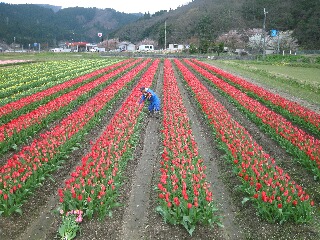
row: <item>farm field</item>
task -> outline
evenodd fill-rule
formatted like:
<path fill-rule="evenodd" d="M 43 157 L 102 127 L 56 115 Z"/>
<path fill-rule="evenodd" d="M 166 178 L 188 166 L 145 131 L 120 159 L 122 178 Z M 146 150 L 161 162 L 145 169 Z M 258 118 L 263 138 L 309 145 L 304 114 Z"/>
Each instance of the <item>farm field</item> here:
<path fill-rule="evenodd" d="M 279 62 L 266 64 L 250 62 L 232 61 L 214 61 L 215 65 L 230 72 L 234 72 L 241 76 L 245 77 L 248 80 L 252 79 L 255 83 L 267 88 L 274 93 L 283 95 L 293 101 L 296 101 L 315 111 L 320 112 L 320 97 L 319 90 L 320 86 L 319 69 L 318 65 L 302 65 L 296 64 L 297 66 Z"/>
<path fill-rule="evenodd" d="M 256 72 L 248 77 L 242 68 L 215 61 L 204 62 L 194 59 L 144 59 L 87 58 L 70 60 L 64 59 L 0 66 L 0 240 L 49 239 L 61 239 L 58 230 L 66 213 L 72 210 L 83 210 L 76 239 L 269 239 L 320 239 L 320 126 L 319 103 L 317 98 L 309 99 L 304 94 L 318 96 L 318 89 L 296 83 L 303 95 L 292 95 L 288 90 L 263 81 L 266 76 Z M 159 117 L 148 114 L 147 104 L 138 104 L 141 94 L 139 90 L 143 85 L 152 88 L 160 96 L 162 109 Z"/>
<path fill-rule="evenodd" d="M 308 68 L 302 67 L 295 67 L 285 66 L 265 65 L 259 65 L 259 68 L 271 72 L 275 74 L 279 74 L 285 77 L 287 76 L 293 78 L 299 79 L 303 80 L 301 82 L 305 81 L 306 82 L 310 82 L 310 84 L 315 85 L 319 84 L 318 79 L 318 77 L 320 73 L 320 69 L 313 69 L 312 73 Z"/>

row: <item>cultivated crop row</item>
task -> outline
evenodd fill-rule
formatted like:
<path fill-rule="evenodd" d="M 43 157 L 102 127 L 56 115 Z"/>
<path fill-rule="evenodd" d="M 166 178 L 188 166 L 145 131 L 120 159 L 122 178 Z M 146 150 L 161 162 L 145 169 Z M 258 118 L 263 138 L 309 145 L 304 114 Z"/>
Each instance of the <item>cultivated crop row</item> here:
<path fill-rule="evenodd" d="M 251 83 L 240 77 L 233 75 L 218 68 L 204 63 L 196 60 L 194 60 L 195 63 L 211 71 L 215 74 L 232 83 L 241 90 L 248 94 L 248 95 L 253 96 L 260 100 L 265 104 L 270 107 L 277 110 L 282 114 L 292 119 L 296 122 L 308 128 L 320 136 L 320 115 L 313 111 L 302 106 L 295 102 L 293 102 L 280 96 L 281 95 L 274 94 L 263 88 Z"/>
<path fill-rule="evenodd" d="M 109 68 L 104 69 L 105 75 L 91 81 L 69 92 L 62 95 L 39 107 L 13 119 L 9 122 L 0 126 L 0 139 L 1 153 L 2 153 L 9 149 L 12 145 L 22 141 L 27 137 L 31 136 L 38 131 L 51 122 L 57 119 L 64 114 L 70 109 L 72 109 L 79 104 L 92 95 L 100 89 L 112 79 L 135 64 L 136 61 L 118 68 L 118 64 L 115 65 Z M 101 69 L 95 74 L 91 75 L 96 75 L 101 74 Z"/>
<path fill-rule="evenodd" d="M 59 77 L 59 81 L 55 81 L 47 77 L 46 82 L 48 83 L 53 82 L 55 85 L 51 87 L 44 90 L 40 91 L 36 88 L 34 93 L 30 95 L 11 102 L 0 107 L 0 118 L 2 123 L 7 122 L 7 120 L 3 120 L 5 116 L 13 112 L 13 111 L 17 112 L 22 108 L 35 102 L 41 102 L 45 98 L 62 91 L 72 87 L 73 86 L 83 82 L 93 77 L 110 70 L 114 69 L 118 65 L 114 65 L 113 61 L 107 62 L 112 66 L 108 66 L 96 71 L 91 70 L 91 72 L 75 78 L 72 78 L 72 74 L 68 71 L 65 72 L 67 81 L 62 82 L 62 78 L 56 73 L 55 77 Z M 34 81 L 39 82 L 40 77 L 37 75 L 33 76 Z M 30 89 L 34 89 L 33 87 L 29 86 L 24 83 L 24 86 Z M 82 73 L 81 69 L 77 71 L 79 75 Z M 123 62 L 118 63 L 123 65 Z"/>
<path fill-rule="evenodd" d="M 94 217 L 101 219 L 111 214 L 112 209 L 118 205 L 119 191 L 124 182 L 123 174 L 126 170 L 127 164 L 134 156 L 141 130 L 142 117 L 144 117 L 143 106 L 138 104 L 141 93 L 137 90 L 142 86 L 151 86 L 158 71 L 163 71 L 163 89 L 161 129 L 161 153 L 157 185 L 151 194 L 157 194 L 157 210 L 166 222 L 174 225 L 181 224 L 191 236 L 198 224 L 220 225 L 220 216 L 213 200 L 214 184 L 207 181 L 207 168 L 198 152 L 198 145 L 194 137 L 191 124 L 178 87 L 179 78 L 183 80 L 198 106 L 200 114 L 204 117 L 219 145 L 226 154 L 226 161 L 233 169 L 234 178 L 238 178 L 241 182 L 240 188 L 246 196 L 243 202 L 250 201 L 262 218 L 272 223 L 292 221 L 300 223 L 310 222 L 315 211 L 315 202 L 305 188 L 301 185 L 279 166 L 276 159 L 269 156 L 244 127 L 240 125 L 210 91 L 212 87 L 217 89 L 278 141 L 280 145 L 306 166 L 315 175 L 315 179 L 320 178 L 320 141 L 314 132 L 319 130 L 317 114 L 294 104 L 230 74 L 196 60 L 170 60 L 130 59 L 122 61 L 101 61 L 95 69 L 80 65 L 76 78 L 73 73 L 74 65 L 61 65 L 70 70 L 70 75 L 67 70 L 58 81 L 52 80 L 48 84 L 45 79 L 46 72 L 58 79 L 59 75 L 49 67 L 30 79 L 23 73 L 25 80 L 15 82 L 16 72 L 5 72 L 9 89 L 17 89 L 8 95 L 4 94 L 3 103 L 0 108 L 0 152 L 2 156 L 0 167 L 0 216 L 8 216 L 14 213 L 22 213 L 21 208 L 31 194 L 53 173 L 67 161 L 67 157 L 83 140 L 83 136 L 91 130 L 114 102 L 123 97 L 123 93 L 133 89 L 113 116 L 91 147 L 90 151 L 84 155 L 58 192 L 60 209 L 64 220 L 68 216 L 75 216 L 76 225 L 82 221 L 82 217 L 90 219 Z M 61 236 L 73 238 L 79 228 L 70 233 L 64 221 L 59 230 Z M 299 127 L 280 114 L 291 115 L 295 121 L 299 118 Z M 18 151 L 17 145 L 28 140 L 28 144 Z M 12 149 L 17 149 L 11 157 L 6 156 Z M 277 113 L 266 106 L 277 106 Z M 27 95 L 18 93 L 24 89 Z"/>
<path fill-rule="evenodd" d="M 68 212 L 75 209 L 83 211 L 85 217 L 92 218 L 95 213 L 101 219 L 105 217 L 117 204 L 118 191 L 123 181 L 121 174 L 125 170 L 127 162 L 132 158 L 134 148 L 137 143 L 140 128 L 139 119 L 141 116 L 142 105 L 137 104 L 140 97 L 140 91 L 134 90 L 111 119 L 110 123 L 106 126 L 105 130 L 93 145 L 90 152 L 82 158 L 81 163 L 71 175 L 71 178 L 65 181 L 65 187 L 59 191 L 62 212 Z M 159 64 L 159 60 L 155 60 L 148 68 L 147 72 L 143 75 L 134 89 L 138 89 L 143 86 L 151 85 Z M 67 234 L 67 230 L 60 233 L 63 236 Z"/>
<path fill-rule="evenodd" d="M 18 66 L 13 68 L 2 69 L 0 75 L 1 82 L 0 93 L 0 105 L 2 105 L 21 98 L 46 89 L 68 80 L 96 70 L 116 61 L 114 60 L 101 61 L 93 60 L 80 60 L 76 61 L 57 61 Z"/>
<path fill-rule="evenodd" d="M 157 187 L 159 192 L 159 200 L 160 206 L 156 209 L 164 218 L 165 221 L 172 224 L 182 224 L 191 235 L 195 228 L 196 224 L 212 224 L 219 221 L 219 217 L 215 214 L 216 209 L 213 202 L 212 193 L 210 185 L 206 179 L 206 167 L 203 163 L 203 159 L 198 155 L 198 148 L 193 136 L 186 109 L 183 104 L 172 65 L 169 60 L 165 60 L 164 65 L 164 79 L 163 90 L 164 94 L 163 105 L 163 150 L 161 163 L 161 175 L 160 181 Z"/>
<path fill-rule="evenodd" d="M 61 163 L 61 156 L 76 144 L 80 136 L 84 133 L 85 129 L 92 127 L 98 117 L 98 113 L 104 109 L 110 101 L 114 99 L 119 93 L 125 89 L 124 87 L 133 80 L 136 75 L 146 67 L 148 61 L 144 61 L 129 72 L 101 91 L 86 103 L 78 108 L 77 110 L 65 118 L 57 125 L 50 130 L 42 134 L 28 146 L 24 147 L 21 151 L 10 158 L 7 161 L 0 169 L 0 204 L 0 214 L 9 215 L 15 212 L 21 212 L 20 208 L 23 202 L 26 198 L 49 174 L 57 169 Z"/>
<path fill-rule="evenodd" d="M 311 219 L 313 202 L 303 188 L 290 178 L 290 176 L 277 166 L 276 161 L 263 151 L 262 147 L 257 144 L 249 133 L 237 122 L 232 117 L 223 106 L 208 90 L 194 74 L 185 66 L 180 61 L 175 60 L 176 64 L 198 102 L 210 125 L 212 126 L 213 132 L 227 153 L 229 154 L 230 162 L 234 164 L 234 171 L 242 180 L 242 189 L 244 193 L 248 194 L 250 200 L 253 201 L 260 215 L 264 218 L 271 222 L 281 222 L 291 220 L 298 222 L 306 222 Z"/>
<path fill-rule="evenodd" d="M 281 115 L 274 112 L 256 100 L 248 96 L 248 95 L 204 69 L 188 61 L 186 61 L 189 65 L 203 76 L 213 83 L 216 87 L 229 96 L 241 106 L 257 123 L 262 125 L 278 142 L 297 158 L 300 163 L 301 163 L 309 169 L 315 174 L 316 178 L 320 178 L 320 140 L 300 129 L 287 120 Z M 314 112 L 313 116 L 317 115 Z"/>

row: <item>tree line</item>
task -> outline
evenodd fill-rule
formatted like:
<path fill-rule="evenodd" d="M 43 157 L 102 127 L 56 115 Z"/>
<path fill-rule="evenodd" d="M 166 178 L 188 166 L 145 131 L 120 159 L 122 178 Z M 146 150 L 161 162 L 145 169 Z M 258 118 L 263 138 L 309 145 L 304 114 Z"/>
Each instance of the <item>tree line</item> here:
<path fill-rule="evenodd" d="M 219 39 L 223 39 L 223 36 L 232 32 L 243 32 L 249 29 L 261 29 L 265 20 L 265 31 L 276 30 L 280 32 L 290 31 L 292 38 L 296 39 L 295 44 L 301 49 L 320 49 L 320 23 L 319 19 L 320 11 L 320 1 L 308 0 L 283 0 L 279 1 L 269 0 L 193 0 L 187 4 L 171 10 L 160 10 L 156 13 L 132 14 L 121 13 L 111 9 L 83 8 L 78 7 L 63 9 L 57 11 L 37 5 L 29 4 L 16 5 L 0 3 L 0 40 L 9 44 L 18 43 L 25 47 L 36 42 L 45 43 L 49 46 L 57 46 L 60 41 L 79 41 L 98 42 L 102 40 L 97 37 L 98 32 L 103 33 L 103 38 L 115 38 L 121 41 L 129 41 L 133 43 L 137 43 L 149 38 L 155 41 L 159 48 L 163 48 L 170 43 L 196 46 L 199 49 L 219 48 Z M 265 9 L 267 13 L 263 14 Z"/>

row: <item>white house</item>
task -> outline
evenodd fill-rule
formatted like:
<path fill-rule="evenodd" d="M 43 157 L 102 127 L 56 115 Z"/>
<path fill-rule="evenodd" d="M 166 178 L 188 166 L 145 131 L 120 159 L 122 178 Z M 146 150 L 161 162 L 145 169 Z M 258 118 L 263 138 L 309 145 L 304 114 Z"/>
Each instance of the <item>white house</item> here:
<path fill-rule="evenodd" d="M 154 51 L 154 46 L 152 45 L 140 45 L 138 49 L 138 51 Z"/>
<path fill-rule="evenodd" d="M 127 45 L 127 51 L 135 51 L 136 46 L 134 44 L 130 43 Z"/>
<path fill-rule="evenodd" d="M 106 51 L 105 48 L 99 47 L 98 48 L 97 44 L 89 43 L 87 44 L 86 45 L 86 51 L 93 52 L 104 52 Z"/>
<path fill-rule="evenodd" d="M 135 51 L 135 45 L 129 42 L 122 42 L 118 45 L 118 49 L 121 51 Z"/>
<path fill-rule="evenodd" d="M 168 50 L 171 51 L 182 51 L 184 48 L 184 46 L 180 44 L 169 44 Z"/>

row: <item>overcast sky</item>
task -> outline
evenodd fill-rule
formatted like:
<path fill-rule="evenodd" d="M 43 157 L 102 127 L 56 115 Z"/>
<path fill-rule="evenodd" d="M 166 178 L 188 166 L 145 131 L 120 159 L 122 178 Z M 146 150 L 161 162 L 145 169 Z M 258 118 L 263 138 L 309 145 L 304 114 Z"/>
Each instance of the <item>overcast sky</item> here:
<path fill-rule="evenodd" d="M 173 10 L 182 5 L 185 5 L 192 0 L 149 0 L 151 1 L 143 0 L 133 0 L 135 1 L 129 0 L 77 0 L 73 1 L 61 0 L 0 0 L 0 2 L 15 4 L 27 4 L 25 3 L 34 4 L 48 4 L 58 6 L 62 6 L 63 8 L 72 7 L 90 7 L 103 8 L 101 9 L 108 8 L 112 8 L 119 12 L 132 13 L 139 13 L 139 12 L 143 13 L 147 12 L 154 13 L 160 10 L 166 10 L 173 9 Z"/>

